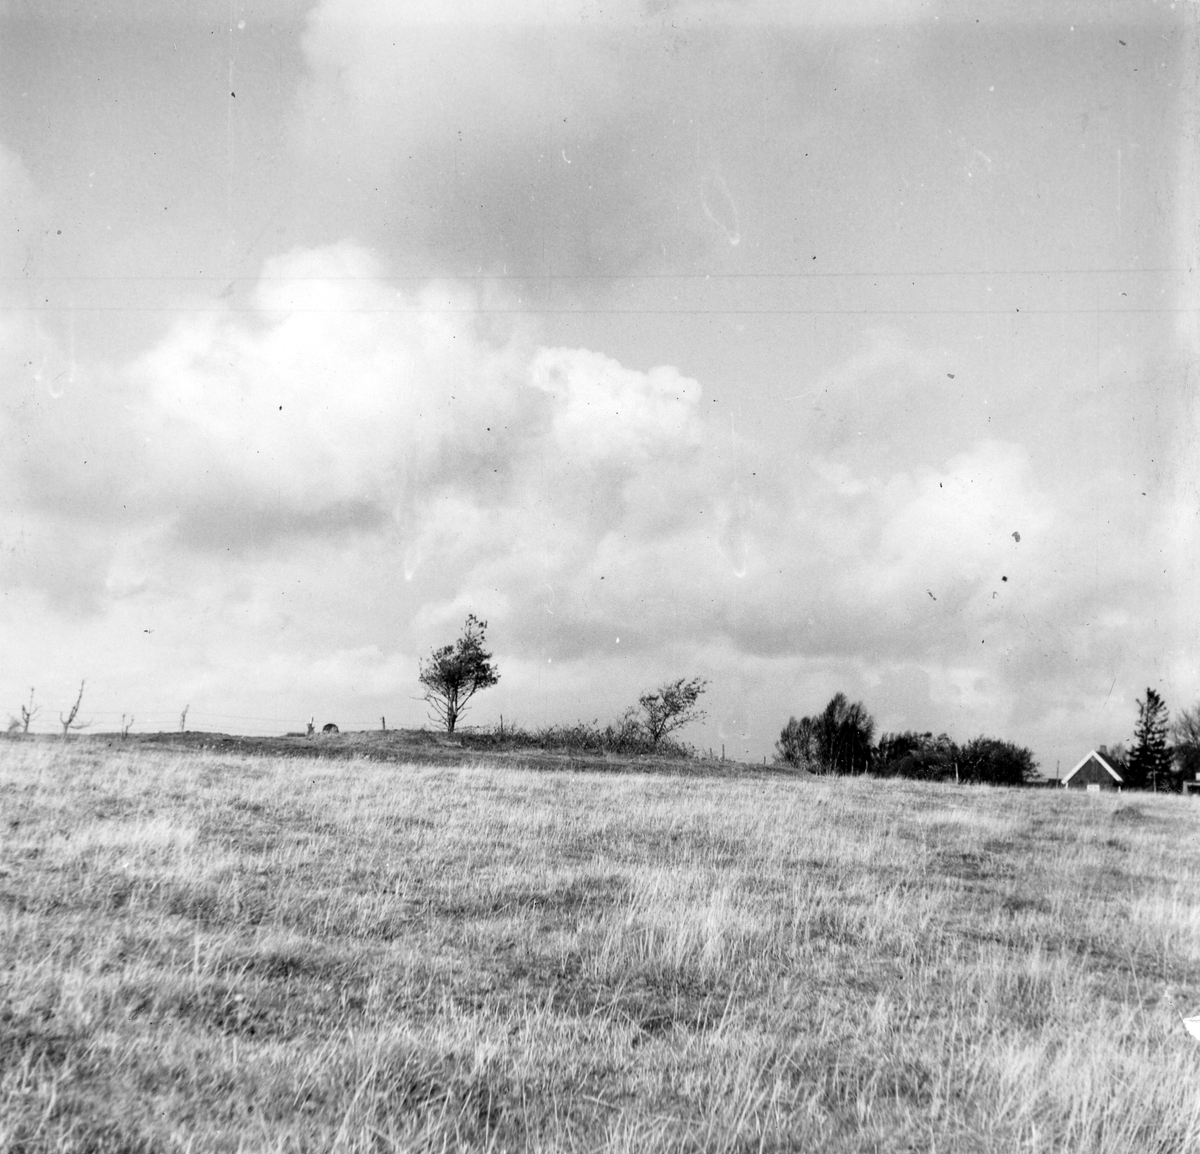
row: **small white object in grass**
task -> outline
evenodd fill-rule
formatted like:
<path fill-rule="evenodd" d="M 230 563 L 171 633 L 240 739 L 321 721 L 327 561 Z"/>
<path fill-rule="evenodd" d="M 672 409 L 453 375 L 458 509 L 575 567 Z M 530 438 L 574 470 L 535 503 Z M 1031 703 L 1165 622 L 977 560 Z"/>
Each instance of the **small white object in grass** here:
<path fill-rule="evenodd" d="M 1177 1015 L 1187 1031 L 1200 1040 L 1200 1015 L 1195 1015 L 1185 1018 L 1180 1010 L 1172 989 L 1168 986 L 1163 995 L 1163 1000 Z"/>

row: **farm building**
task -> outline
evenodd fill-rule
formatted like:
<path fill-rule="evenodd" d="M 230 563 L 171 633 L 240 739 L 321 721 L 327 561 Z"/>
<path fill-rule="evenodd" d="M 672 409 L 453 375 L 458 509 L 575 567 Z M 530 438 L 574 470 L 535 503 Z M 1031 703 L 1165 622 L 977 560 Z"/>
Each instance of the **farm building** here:
<path fill-rule="evenodd" d="M 1062 778 L 1062 786 L 1066 788 L 1086 789 L 1091 792 L 1113 790 L 1120 791 L 1124 783 L 1120 773 L 1102 756 L 1094 750 L 1087 754 L 1071 771 Z"/>

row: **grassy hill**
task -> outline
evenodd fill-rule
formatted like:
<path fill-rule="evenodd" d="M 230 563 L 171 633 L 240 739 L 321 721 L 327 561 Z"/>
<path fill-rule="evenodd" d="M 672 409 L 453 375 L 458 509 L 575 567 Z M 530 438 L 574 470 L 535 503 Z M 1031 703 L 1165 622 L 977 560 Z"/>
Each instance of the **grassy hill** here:
<path fill-rule="evenodd" d="M 410 760 L 382 758 L 378 746 L 322 757 L 97 740 L 0 743 L 0 1150 L 545 1151 L 1185 1151 L 1200 1148 L 1200 1045 L 1182 1029 L 1167 991 L 1188 1011 L 1200 1005 L 1200 807 L 1176 797 L 1072 795 L 857 780 L 795 779 L 777 772 L 613 762 L 564 774 L 524 755 L 437 747 Z"/>
<path fill-rule="evenodd" d="M 748 770 L 795 777 L 795 770 L 776 766 L 756 765 L 699 754 L 689 757 L 685 748 L 665 742 L 661 752 L 628 756 L 566 743 L 558 745 L 537 740 L 537 736 L 519 731 L 498 737 L 495 730 L 462 730 L 450 736 L 440 731 L 395 729 L 384 731 L 350 731 L 332 735 L 241 736 L 199 731 L 132 734 L 123 739 L 115 733 L 82 738 L 115 750 L 131 744 L 165 750 L 325 760 L 365 759 L 384 763 L 470 766 L 479 765 L 573 771 L 662 773 L 698 776 L 740 776 Z M 50 735 L 41 735 L 34 740 L 54 741 Z"/>

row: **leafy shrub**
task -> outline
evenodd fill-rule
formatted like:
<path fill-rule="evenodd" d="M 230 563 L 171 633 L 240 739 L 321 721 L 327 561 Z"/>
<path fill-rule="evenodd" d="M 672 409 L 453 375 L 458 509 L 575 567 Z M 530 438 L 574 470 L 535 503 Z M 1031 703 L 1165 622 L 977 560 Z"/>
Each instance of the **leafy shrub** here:
<path fill-rule="evenodd" d="M 655 753 L 660 756 L 683 758 L 694 756 L 694 750 L 688 745 L 663 737 L 656 744 L 630 709 L 615 722 L 601 726 L 598 721 L 551 725 L 532 730 L 510 724 L 468 729 L 459 732 L 465 743 L 478 748 L 511 749 L 527 748 L 577 753 L 631 755 Z"/>

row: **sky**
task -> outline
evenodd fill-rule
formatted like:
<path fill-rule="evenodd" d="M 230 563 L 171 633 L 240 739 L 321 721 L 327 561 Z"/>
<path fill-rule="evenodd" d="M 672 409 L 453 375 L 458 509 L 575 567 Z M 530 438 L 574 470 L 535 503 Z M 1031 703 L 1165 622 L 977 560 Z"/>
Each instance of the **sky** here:
<path fill-rule="evenodd" d="M 707 718 L 683 737 L 736 758 L 767 759 L 787 718 L 818 712 L 837 690 L 866 704 L 878 730 L 1000 736 L 1029 748 L 1050 776 L 1101 743 L 1128 742 L 1147 686 L 1176 711 L 1200 700 L 1200 454 L 1196 5 L 1181 3 L 809 3 L 634 0 L 274 0 L 166 5 L 0 0 L 0 721 L 36 692 L 35 730 L 52 731 L 86 678 L 81 716 L 95 731 L 178 727 L 262 734 L 301 729 L 310 716 L 351 729 L 430 725 L 417 678 L 421 657 L 456 638 L 468 613 L 485 619 L 501 682 L 471 702 L 466 724 L 612 721 L 644 691 L 681 676 L 708 679 Z"/>

